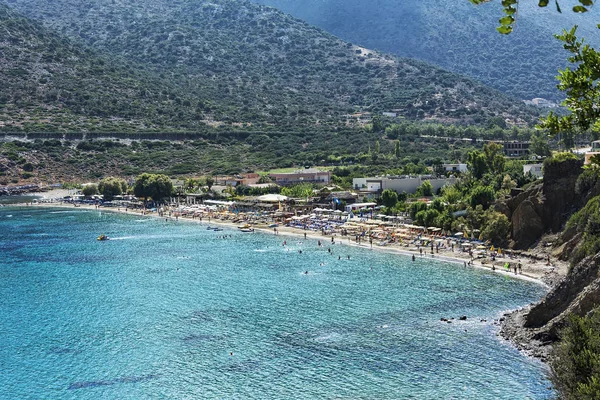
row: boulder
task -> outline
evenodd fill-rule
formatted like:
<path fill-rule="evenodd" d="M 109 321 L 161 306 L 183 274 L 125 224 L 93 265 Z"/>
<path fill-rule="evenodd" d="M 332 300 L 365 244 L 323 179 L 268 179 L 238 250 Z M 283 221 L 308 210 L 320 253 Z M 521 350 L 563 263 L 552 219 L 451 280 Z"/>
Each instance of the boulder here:
<path fill-rule="evenodd" d="M 518 248 L 527 248 L 537 241 L 540 236 L 545 232 L 545 224 L 541 217 L 538 213 L 534 204 L 531 200 L 527 199 L 520 203 L 512 214 L 512 236 L 514 241 L 518 244 Z"/>

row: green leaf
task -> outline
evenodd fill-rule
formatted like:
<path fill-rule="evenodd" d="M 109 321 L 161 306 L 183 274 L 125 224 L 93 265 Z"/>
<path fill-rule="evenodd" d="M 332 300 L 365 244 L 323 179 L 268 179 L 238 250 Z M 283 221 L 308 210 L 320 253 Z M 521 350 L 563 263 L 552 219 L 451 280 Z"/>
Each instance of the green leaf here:
<path fill-rule="evenodd" d="M 539 0 L 538 6 L 541 7 L 546 7 L 548 5 L 549 1 L 550 0 Z"/>
<path fill-rule="evenodd" d="M 515 22 L 515 21 L 514 17 L 510 16 L 505 16 L 499 20 L 500 24 L 504 26 L 509 26 Z"/>
<path fill-rule="evenodd" d="M 593 4 L 593 0 L 579 0 L 579 3 L 583 4 L 585 6 L 592 6 Z"/>
<path fill-rule="evenodd" d="M 512 32 L 513 31 L 513 27 L 511 26 L 505 26 L 503 25 L 496 28 L 496 29 L 499 33 L 504 34 L 508 34 Z"/>
<path fill-rule="evenodd" d="M 573 11 L 577 13 L 583 13 L 588 11 L 587 8 L 578 5 L 573 7 Z"/>

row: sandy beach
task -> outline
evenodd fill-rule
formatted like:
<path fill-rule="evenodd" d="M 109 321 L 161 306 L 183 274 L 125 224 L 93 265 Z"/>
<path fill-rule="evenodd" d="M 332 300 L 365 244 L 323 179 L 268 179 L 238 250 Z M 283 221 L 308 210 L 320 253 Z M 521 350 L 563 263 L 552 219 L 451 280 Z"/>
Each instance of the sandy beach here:
<path fill-rule="evenodd" d="M 355 241 L 353 236 L 343 236 L 339 233 L 324 235 L 320 232 L 312 230 L 305 230 L 281 225 L 277 227 L 277 233 L 265 224 L 259 225 L 252 224 L 253 229 L 272 235 L 276 234 L 282 236 L 282 242 L 286 236 L 320 241 L 325 245 L 332 245 L 332 239 L 336 245 L 345 245 L 363 248 L 367 251 L 382 251 L 415 258 L 427 258 L 455 263 L 468 268 L 480 268 L 490 270 L 509 277 L 537 282 L 548 287 L 559 281 L 566 273 L 568 269 L 568 264 L 551 257 L 549 248 L 538 247 L 533 252 L 516 255 L 510 258 L 504 253 L 492 261 L 489 257 L 479 258 L 472 258 L 469 253 L 447 247 L 441 247 L 434 250 L 428 247 L 420 247 L 420 250 L 413 246 L 395 243 L 382 246 L 373 241 L 363 240 L 359 243 Z M 165 216 L 148 210 L 118 208 L 81 204 L 77 208 L 136 215 L 158 218 L 163 218 L 175 222 L 187 222 L 205 225 L 218 225 L 236 228 L 245 223 L 219 219 L 220 214 L 215 214 L 209 218 L 198 218 Z M 57 189 L 51 191 L 34 194 L 41 198 L 40 202 L 30 206 L 74 208 L 73 204 L 61 203 L 60 199 L 69 194 L 69 190 Z M 520 264 L 521 268 L 514 272 L 514 267 Z M 550 266 L 546 260 L 550 255 Z M 510 265 L 510 269 L 505 268 L 506 263 Z"/>

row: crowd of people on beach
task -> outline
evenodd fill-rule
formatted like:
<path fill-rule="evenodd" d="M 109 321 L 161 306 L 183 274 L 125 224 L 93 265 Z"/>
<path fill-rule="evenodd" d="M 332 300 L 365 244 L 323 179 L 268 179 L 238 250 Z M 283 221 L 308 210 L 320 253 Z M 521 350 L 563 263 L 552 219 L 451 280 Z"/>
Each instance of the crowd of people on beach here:
<path fill-rule="evenodd" d="M 155 205 L 151 206 L 140 203 L 117 206 L 117 211 L 128 213 L 137 213 L 162 217 L 167 222 L 171 220 L 177 221 L 179 217 L 204 222 L 234 224 L 243 224 L 248 227 L 272 231 L 276 235 L 280 234 L 282 228 L 286 228 L 286 233 L 300 233 L 306 240 L 308 235 L 321 237 L 329 236 L 334 244 L 337 238 L 343 238 L 350 244 L 372 248 L 386 248 L 403 252 L 421 257 L 427 256 L 461 260 L 464 266 L 475 266 L 507 271 L 517 274 L 524 274 L 521 258 L 528 258 L 530 263 L 537 261 L 535 256 L 524 253 L 513 252 L 494 247 L 489 244 L 465 235 L 450 235 L 438 228 L 434 229 L 405 224 L 392 223 L 374 218 L 351 218 L 346 214 L 331 211 L 327 214 L 313 212 L 297 215 L 275 212 L 233 212 L 229 209 L 212 206 L 199 205 L 192 207 Z M 553 268 L 548 254 L 545 266 Z M 103 208 L 102 204 L 94 204 L 94 208 Z"/>

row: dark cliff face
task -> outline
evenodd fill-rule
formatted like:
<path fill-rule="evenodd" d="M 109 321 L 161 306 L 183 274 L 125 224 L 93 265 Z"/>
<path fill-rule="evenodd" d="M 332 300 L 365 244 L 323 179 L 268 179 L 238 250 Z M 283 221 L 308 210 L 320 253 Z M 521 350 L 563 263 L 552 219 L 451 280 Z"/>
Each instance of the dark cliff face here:
<path fill-rule="evenodd" d="M 568 217 L 577 209 L 581 207 L 581 197 L 576 192 L 576 184 L 578 176 L 582 173 L 582 163 L 578 160 L 569 160 L 558 163 L 545 165 L 543 183 L 535 184 L 523 192 L 514 192 L 512 197 L 499 202 L 496 206 L 497 210 L 507 215 L 512 225 L 511 239 L 510 247 L 516 249 L 527 249 L 537 241 L 543 233 L 550 231 L 555 233 L 560 231 Z"/>
<path fill-rule="evenodd" d="M 551 345 L 559 339 L 560 330 L 564 327 L 570 314 L 584 316 L 590 313 L 600 302 L 600 279 L 599 275 L 600 253 L 584 259 L 574 266 L 563 280 L 556 286 L 538 303 L 508 315 L 502 326 L 501 334 L 505 337 L 512 340 L 522 349 L 530 351 L 533 355 L 543 358 L 551 357 Z"/>
<path fill-rule="evenodd" d="M 598 251 L 598 233 L 600 229 L 596 221 L 600 204 L 600 176 L 593 170 L 583 172 L 580 161 L 572 160 L 554 164 L 544 171 L 544 183 L 536 185 L 499 204 L 498 208 L 509 215 L 513 224 L 513 244 L 515 248 L 524 248 L 534 243 L 541 233 L 563 231 L 554 245 L 553 255 L 563 260 L 571 260 L 572 265 L 565 278 L 556 285 L 540 302 L 507 316 L 502 328 L 502 335 L 516 342 L 521 348 L 531 350 L 533 354 L 544 358 L 550 356 L 551 344 L 558 340 L 560 329 L 565 326 L 568 316 L 572 314 L 584 316 L 591 312 L 600 302 L 600 251 Z M 572 214 L 573 216 L 564 229 L 565 222 Z"/>

